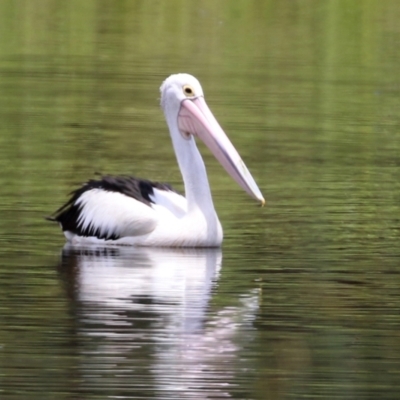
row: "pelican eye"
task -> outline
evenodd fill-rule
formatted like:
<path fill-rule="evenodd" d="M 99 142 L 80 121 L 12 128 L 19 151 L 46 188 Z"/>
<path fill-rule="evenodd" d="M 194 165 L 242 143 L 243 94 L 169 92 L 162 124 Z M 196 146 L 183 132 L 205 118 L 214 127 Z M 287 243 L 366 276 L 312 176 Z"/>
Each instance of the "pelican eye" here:
<path fill-rule="evenodd" d="M 191 97 L 195 96 L 195 93 L 193 88 L 189 85 L 184 85 L 183 87 L 183 91 L 186 97 Z"/>

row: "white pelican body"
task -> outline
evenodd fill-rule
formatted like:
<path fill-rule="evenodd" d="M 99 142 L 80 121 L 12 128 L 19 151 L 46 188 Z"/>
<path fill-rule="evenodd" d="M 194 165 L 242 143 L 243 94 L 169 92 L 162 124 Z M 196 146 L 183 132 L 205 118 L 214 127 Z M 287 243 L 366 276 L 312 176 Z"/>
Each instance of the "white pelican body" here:
<path fill-rule="evenodd" d="M 235 149 L 205 103 L 202 88 L 196 78 L 187 74 L 175 74 L 166 79 L 161 87 L 161 104 L 166 118 L 175 152 L 184 182 L 186 198 L 178 194 L 168 185 L 130 177 L 112 177 L 106 176 L 99 180 L 90 180 L 74 192 L 70 200 L 58 210 L 52 219 L 59 222 L 68 241 L 76 244 L 95 243 L 147 246 L 186 247 L 217 247 L 221 245 L 223 237 L 222 228 L 214 208 L 205 166 L 197 147 L 193 135 L 201 138 L 232 177 L 252 196 L 264 204 L 264 200 L 255 182 Z"/>

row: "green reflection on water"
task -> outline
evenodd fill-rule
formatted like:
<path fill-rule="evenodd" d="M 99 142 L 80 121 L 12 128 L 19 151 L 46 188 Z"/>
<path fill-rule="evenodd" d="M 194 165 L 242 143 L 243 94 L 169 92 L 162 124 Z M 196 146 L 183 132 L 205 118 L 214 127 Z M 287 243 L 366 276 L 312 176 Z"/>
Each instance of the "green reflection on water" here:
<path fill-rule="evenodd" d="M 99 172 L 131 174 L 167 181 L 182 190 L 181 180 L 158 101 L 158 86 L 169 73 L 183 71 L 195 74 L 203 83 L 208 103 L 248 165 L 265 195 L 268 206 L 261 210 L 231 181 L 203 147 L 217 209 L 225 230 L 223 269 L 210 301 L 209 320 L 250 298 L 259 303 L 251 330 L 245 325 L 232 340 L 239 349 L 233 362 L 237 369 L 228 392 L 239 398 L 328 397 L 397 398 L 399 363 L 398 317 L 399 204 L 399 119 L 400 7 L 397 1 L 314 1 L 290 2 L 268 1 L 143 1 L 1 2 L 0 7 L 0 147 L 1 185 L 0 230 L 3 259 L 0 278 L 1 313 L 4 329 L 0 330 L 0 390 L 17 399 L 30 394 L 42 399 L 49 381 L 58 398 L 70 397 L 81 378 L 76 370 L 80 356 L 79 345 L 71 351 L 77 320 L 55 270 L 58 252 L 65 241 L 59 231 L 41 218 L 59 207 L 73 186 Z M 95 388 L 85 387 L 82 396 L 92 397 Z M 146 356 L 139 360 L 146 368 Z"/>

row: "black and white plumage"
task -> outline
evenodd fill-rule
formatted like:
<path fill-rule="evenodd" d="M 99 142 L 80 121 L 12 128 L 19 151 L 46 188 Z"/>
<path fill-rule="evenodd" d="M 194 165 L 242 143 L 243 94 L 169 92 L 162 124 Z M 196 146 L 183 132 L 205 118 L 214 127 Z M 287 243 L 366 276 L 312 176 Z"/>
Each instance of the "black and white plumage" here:
<path fill-rule="evenodd" d="M 145 204 L 148 208 L 155 204 L 157 191 L 165 191 L 164 196 L 175 196 L 175 191 L 169 184 L 156 182 L 152 182 L 148 180 L 131 177 L 117 176 L 104 176 L 100 179 L 96 180 L 90 180 L 71 193 L 71 197 L 68 202 L 58 209 L 53 217 L 47 219 L 59 222 L 64 232 L 70 232 L 77 236 L 86 237 L 94 237 L 108 241 L 121 239 L 121 226 L 113 224 L 116 219 L 109 219 L 107 215 L 103 213 L 103 209 L 98 207 L 98 211 L 93 211 L 93 207 L 87 208 L 94 193 L 97 198 L 96 202 L 98 203 L 102 196 L 106 203 L 109 197 L 112 199 L 118 199 L 122 195 Z M 122 197 L 125 200 L 129 200 Z"/>
<path fill-rule="evenodd" d="M 195 143 L 194 135 L 202 139 L 231 176 L 252 196 L 264 204 L 264 200 L 255 182 L 235 149 L 205 103 L 202 88 L 196 78 L 187 74 L 176 74 L 166 79 L 161 87 L 161 103 L 169 128 L 172 141 L 185 186 L 185 197 L 181 196 L 166 184 L 130 177 L 119 177 L 105 176 L 97 180 L 90 180 L 73 192 L 69 201 L 59 209 L 51 219 L 59 222 L 68 241 L 75 243 L 109 243 L 127 245 L 180 247 L 216 247 L 222 243 L 222 229 L 214 208 L 204 163 Z"/>

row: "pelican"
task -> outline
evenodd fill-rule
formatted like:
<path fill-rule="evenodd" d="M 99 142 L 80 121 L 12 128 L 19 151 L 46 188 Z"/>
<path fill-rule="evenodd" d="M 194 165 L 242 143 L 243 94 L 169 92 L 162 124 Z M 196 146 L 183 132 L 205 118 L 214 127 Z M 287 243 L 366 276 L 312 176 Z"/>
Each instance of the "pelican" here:
<path fill-rule="evenodd" d="M 180 73 L 169 76 L 161 85 L 161 104 L 169 129 L 170 135 L 185 187 L 185 197 L 181 196 L 167 184 L 131 177 L 104 176 L 100 179 L 91 179 L 71 193 L 69 201 L 57 210 L 50 219 L 59 223 L 67 240 L 73 244 L 114 244 L 140 246 L 175 247 L 220 247 L 223 237 L 223 231 L 214 207 L 204 162 L 196 145 L 195 137 L 200 138 L 238 184 L 252 197 L 264 205 L 265 201 L 256 183 L 241 158 L 206 104 L 202 88 L 198 80 L 189 74 Z"/>

